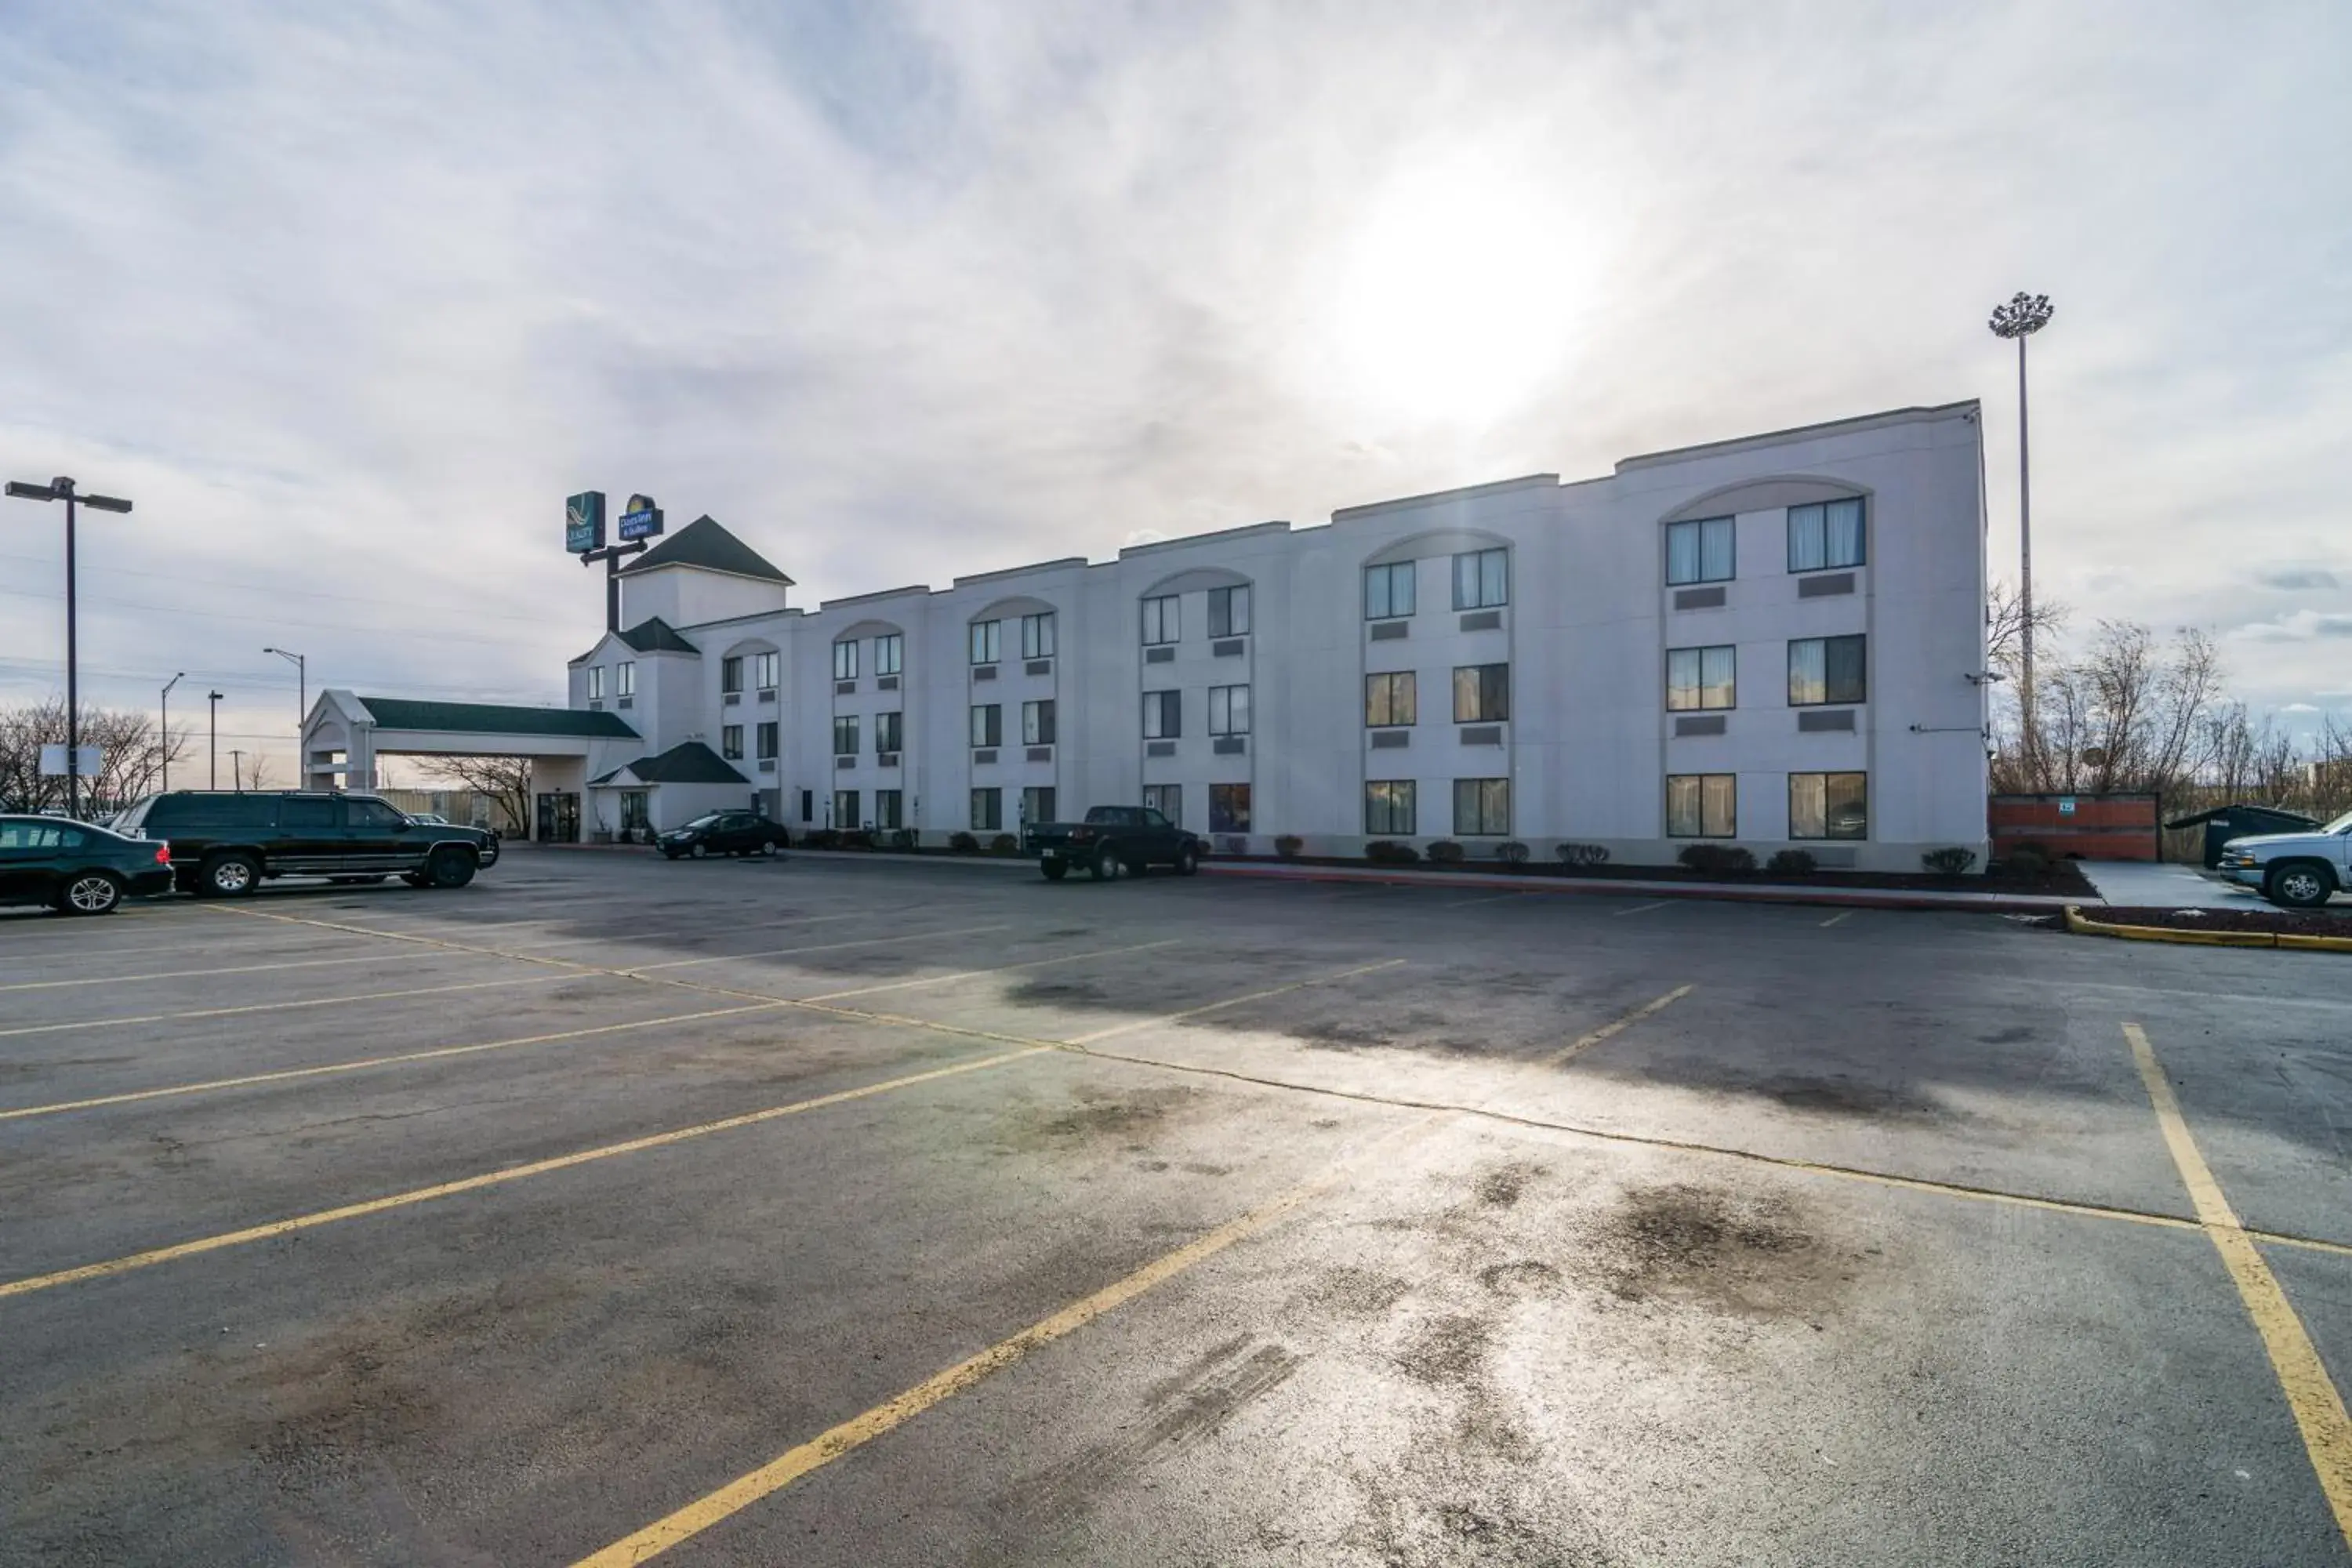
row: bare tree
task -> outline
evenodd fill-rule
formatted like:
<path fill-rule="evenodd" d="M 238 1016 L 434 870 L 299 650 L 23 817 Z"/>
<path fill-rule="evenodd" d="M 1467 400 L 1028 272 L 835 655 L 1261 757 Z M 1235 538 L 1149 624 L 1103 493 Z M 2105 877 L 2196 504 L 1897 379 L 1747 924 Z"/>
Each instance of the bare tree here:
<path fill-rule="evenodd" d="M 244 769 L 244 788 L 250 791 L 264 791 L 277 787 L 270 781 L 268 753 L 257 751 L 249 753 L 251 761 Z"/>
<path fill-rule="evenodd" d="M 79 727 L 82 744 L 100 750 L 100 770 L 83 780 L 85 811 L 95 816 L 117 810 L 158 787 L 165 754 L 177 763 L 188 745 L 188 731 L 180 728 L 164 736 L 148 715 L 142 711 L 84 708 Z M 45 702 L 0 710 L 0 805 L 20 811 L 62 810 L 69 803 L 67 779 L 41 774 L 39 763 L 42 746 L 65 744 L 68 730 L 63 700 L 54 698 Z"/>
<path fill-rule="evenodd" d="M 428 774 L 490 799 L 504 822 L 500 832 L 518 837 L 526 834 L 530 805 L 532 766 L 530 758 L 498 756 L 434 758 L 425 767 Z"/>

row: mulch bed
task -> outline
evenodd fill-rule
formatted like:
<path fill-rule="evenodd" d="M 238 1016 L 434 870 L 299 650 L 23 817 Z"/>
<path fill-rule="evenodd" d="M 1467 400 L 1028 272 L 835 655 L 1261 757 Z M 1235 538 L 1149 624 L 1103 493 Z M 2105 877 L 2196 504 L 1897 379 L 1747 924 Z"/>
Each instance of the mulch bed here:
<path fill-rule="evenodd" d="M 2338 905 L 2332 910 L 2297 911 L 2259 907 L 2244 908 L 2085 907 L 2084 918 L 2103 923 L 2187 931 L 2215 931 L 2352 937 L 2352 906 Z"/>
<path fill-rule="evenodd" d="M 1215 856 L 1211 859 L 1221 862 L 1243 861 L 1380 870 L 1402 869 L 1586 881 L 1634 880 L 1837 889 L 1913 890 L 2096 898 L 2095 890 L 2071 861 L 2056 861 L 2039 876 L 1981 875 L 1945 876 L 1926 872 L 1883 872 L 1821 869 L 1807 875 L 1777 875 L 1761 869 L 1749 873 L 1695 871 L 1678 865 L 1651 866 L 1608 864 L 1576 868 L 1535 861 L 1516 865 L 1483 858 L 1456 862 L 1423 860 L 1401 863 L 1328 857 Z"/>

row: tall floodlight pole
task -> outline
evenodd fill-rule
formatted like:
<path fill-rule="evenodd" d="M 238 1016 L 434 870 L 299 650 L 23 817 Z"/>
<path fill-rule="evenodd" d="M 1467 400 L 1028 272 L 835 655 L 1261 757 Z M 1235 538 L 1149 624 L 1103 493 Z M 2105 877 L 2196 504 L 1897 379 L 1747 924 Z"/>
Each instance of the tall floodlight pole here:
<path fill-rule="evenodd" d="M 208 745 L 208 789 L 217 789 L 217 704 L 223 698 L 224 694 L 215 689 L 208 692 L 207 700 L 210 706 Z"/>
<path fill-rule="evenodd" d="M 2021 611 L 2021 674 L 2020 693 L 2024 741 L 2029 755 L 2038 754 L 2035 707 L 2032 593 L 2030 510 L 2030 470 L 2027 395 L 2026 340 L 2050 321 L 2054 310 L 2046 295 L 2029 295 L 2021 291 L 1993 310 L 1988 325 L 1997 337 L 2014 340 L 2018 350 L 2020 443 Z"/>
<path fill-rule="evenodd" d="M 273 654 L 295 664 L 298 669 L 298 703 L 296 788 L 307 788 L 308 770 L 303 734 L 307 721 L 307 660 L 302 654 L 272 647 L 264 648 L 265 653 Z"/>
<path fill-rule="evenodd" d="M 169 758 L 171 747 L 168 721 L 168 701 L 170 690 L 184 677 L 185 671 L 178 672 L 162 688 L 160 695 L 161 717 L 160 735 L 162 772 L 161 793 L 169 793 Z"/>
<path fill-rule="evenodd" d="M 79 742 L 77 574 L 77 507 L 83 504 L 106 512 L 129 513 L 133 506 L 129 500 L 77 492 L 77 481 L 69 477 L 57 477 L 46 485 L 15 481 L 5 483 L 5 493 L 8 497 L 50 501 L 62 500 L 66 504 L 66 563 L 68 719 L 67 764 L 69 816 L 79 816 L 80 752 Z"/>

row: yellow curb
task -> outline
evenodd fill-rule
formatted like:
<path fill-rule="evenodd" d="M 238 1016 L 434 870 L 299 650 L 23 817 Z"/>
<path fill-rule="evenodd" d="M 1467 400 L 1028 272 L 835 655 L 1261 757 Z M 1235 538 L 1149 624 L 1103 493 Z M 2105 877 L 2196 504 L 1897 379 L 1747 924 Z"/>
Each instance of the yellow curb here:
<path fill-rule="evenodd" d="M 2078 906 L 2069 905 L 2064 911 L 2068 930 L 2074 933 L 2177 944 L 2253 948 L 2285 948 L 2306 951 L 2352 952 L 2352 938 L 2263 932 L 2187 931 L 2101 922 L 2085 918 Z"/>

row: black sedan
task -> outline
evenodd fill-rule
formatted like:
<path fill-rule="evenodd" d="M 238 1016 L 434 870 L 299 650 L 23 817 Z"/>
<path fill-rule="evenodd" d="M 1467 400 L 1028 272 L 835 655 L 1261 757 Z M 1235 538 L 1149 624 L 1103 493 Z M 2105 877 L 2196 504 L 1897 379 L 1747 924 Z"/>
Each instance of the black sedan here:
<path fill-rule="evenodd" d="M 712 854 L 775 855 L 787 842 L 786 828 L 759 813 L 744 809 L 709 813 L 659 837 L 656 843 L 667 858 L 700 858 Z"/>
<path fill-rule="evenodd" d="M 72 916 L 112 913 L 126 896 L 171 892 L 174 881 L 167 843 L 127 837 L 89 824 L 54 816 L 0 816 L 0 904 L 41 904 Z"/>

